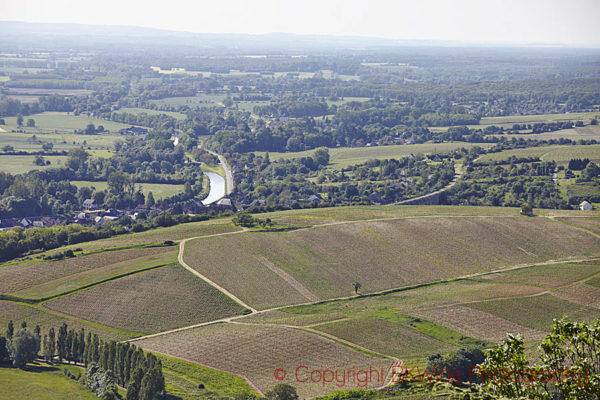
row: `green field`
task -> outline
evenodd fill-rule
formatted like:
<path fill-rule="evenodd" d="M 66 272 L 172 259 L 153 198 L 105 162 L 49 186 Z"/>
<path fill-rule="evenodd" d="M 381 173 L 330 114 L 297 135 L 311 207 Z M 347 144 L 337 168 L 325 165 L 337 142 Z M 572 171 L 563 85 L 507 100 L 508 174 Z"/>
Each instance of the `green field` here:
<path fill-rule="evenodd" d="M 243 308 L 205 282 L 195 277 L 188 271 L 177 264 L 144 272 L 106 283 L 77 293 L 44 303 L 44 307 L 69 315 L 130 332 L 153 333 L 209 321 L 242 313 Z"/>
<path fill-rule="evenodd" d="M 470 148 L 474 146 L 490 147 L 490 144 L 476 144 L 461 142 L 449 142 L 447 143 L 431 143 L 408 145 L 396 145 L 352 148 L 344 147 L 333 148 L 329 149 L 330 159 L 330 164 L 328 167 L 334 169 L 341 169 L 356 164 L 363 163 L 370 159 L 378 159 L 401 158 L 414 154 L 446 153 L 461 148 Z M 314 149 L 300 152 L 274 153 L 269 153 L 270 160 L 290 159 L 311 156 L 314 154 Z M 257 154 L 264 155 L 264 152 L 257 152 Z"/>
<path fill-rule="evenodd" d="M 211 107 L 219 105 L 221 102 L 227 98 L 227 95 L 221 94 L 198 94 L 197 96 L 181 97 L 175 97 L 165 98 L 157 100 L 150 100 L 150 103 L 160 106 L 166 105 L 172 107 L 186 106 L 193 107 Z"/>
<path fill-rule="evenodd" d="M 174 184 L 161 184 L 143 183 L 139 183 L 138 186 L 141 186 L 143 192 L 146 197 L 150 191 L 152 192 L 155 199 L 161 199 L 175 195 L 183 192 L 185 186 Z M 70 183 L 78 187 L 82 187 L 85 186 L 89 187 L 93 187 L 97 190 L 106 190 L 108 187 L 107 182 L 87 181 L 70 181 Z"/>
<path fill-rule="evenodd" d="M 144 108 L 122 108 L 116 111 L 118 113 L 128 113 L 138 115 L 144 113 L 150 115 L 158 115 L 163 114 L 175 118 L 179 120 L 183 120 L 188 117 L 184 114 L 176 112 L 165 111 L 148 109 Z"/>
<path fill-rule="evenodd" d="M 62 366 L 50 366 L 46 364 L 33 365 L 29 364 L 26 370 L 7 368 L 0 368 L 0 398 L 7 400 L 37 399 L 54 400 L 75 399 L 90 400 L 99 399 L 96 395 L 76 381 L 68 378 L 64 375 Z M 70 366 L 69 369 L 78 368 Z M 83 372 L 83 368 L 79 369 Z"/>
<path fill-rule="evenodd" d="M 26 173 L 33 170 L 42 170 L 52 168 L 59 168 L 63 166 L 68 156 L 44 156 L 45 161 L 50 161 L 50 164 L 45 166 L 39 166 L 33 163 L 35 156 L 0 155 L 0 172 L 5 172 L 13 174 L 19 174 Z"/>
<path fill-rule="evenodd" d="M 27 133 L 47 133 L 51 132 L 64 133 L 71 133 L 76 129 L 85 129 L 88 124 L 93 123 L 97 128 L 100 124 L 107 130 L 113 133 L 118 133 L 118 130 L 129 127 L 130 125 L 118 123 L 106 120 L 94 118 L 83 115 L 76 116 L 70 113 L 62 112 L 45 112 L 43 113 L 26 116 L 25 120 L 30 118 L 35 120 L 36 127 L 32 128 L 23 127 Z M 16 121 L 16 117 L 5 117 L 6 124 L 0 127 L 8 131 L 18 128 Z M 85 136 L 82 140 L 88 139 Z"/>
<path fill-rule="evenodd" d="M 168 393 L 184 400 L 197 400 L 203 397 L 227 397 L 232 396 L 236 397 L 243 394 L 254 392 L 251 386 L 241 377 L 216 370 L 191 362 L 158 354 L 163 366 L 163 372 Z M 199 388 L 200 383 L 204 385 L 204 389 Z"/>
<path fill-rule="evenodd" d="M 42 143 L 48 142 L 54 144 L 53 151 L 69 150 L 75 147 L 83 147 L 87 150 L 112 150 L 115 140 L 122 139 L 122 135 L 114 134 L 84 135 L 69 133 L 19 133 L 5 132 L 0 134 L 0 149 L 6 145 L 10 145 L 14 147 L 16 151 L 42 151 Z M 105 152 L 102 156 L 106 156 Z M 34 134 L 36 138 L 33 138 Z"/>

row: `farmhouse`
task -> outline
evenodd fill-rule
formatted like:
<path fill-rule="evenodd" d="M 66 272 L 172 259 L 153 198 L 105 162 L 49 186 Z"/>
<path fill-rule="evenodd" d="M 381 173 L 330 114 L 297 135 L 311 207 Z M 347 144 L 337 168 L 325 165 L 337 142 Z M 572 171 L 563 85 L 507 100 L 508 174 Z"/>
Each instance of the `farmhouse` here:
<path fill-rule="evenodd" d="M 148 130 L 144 128 L 137 127 L 131 126 L 132 127 L 122 129 L 118 132 L 122 135 L 127 135 L 134 136 L 143 135 L 148 133 Z"/>
<path fill-rule="evenodd" d="M 585 211 L 589 210 L 593 210 L 594 209 L 593 205 L 589 202 L 587 201 L 583 201 L 579 206 L 580 210 Z"/>
<path fill-rule="evenodd" d="M 85 201 L 84 199 L 83 205 L 86 210 L 93 210 L 97 207 L 96 206 L 94 199 L 86 199 Z"/>

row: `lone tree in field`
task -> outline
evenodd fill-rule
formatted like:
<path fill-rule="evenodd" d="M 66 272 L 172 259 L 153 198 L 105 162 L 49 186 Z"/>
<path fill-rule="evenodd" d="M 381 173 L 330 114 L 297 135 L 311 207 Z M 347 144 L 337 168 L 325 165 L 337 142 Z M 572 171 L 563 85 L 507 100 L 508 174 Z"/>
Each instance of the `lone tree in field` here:
<path fill-rule="evenodd" d="M 353 285 L 353 287 L 356 295 L 357 293 L 358 295 L 358 292 L 362 286 L 362 284 L 358 282 L 355 282 Z"/>
<path fill-rule="evenodd" d="M 9 345 L 9 353 L 15 367 L 20 368 L 24 367 L 27 363 L 36 360 L 40 347 L 40 340 L 37 334 L 26 328 L 23 328 L 14 335 Z"/>

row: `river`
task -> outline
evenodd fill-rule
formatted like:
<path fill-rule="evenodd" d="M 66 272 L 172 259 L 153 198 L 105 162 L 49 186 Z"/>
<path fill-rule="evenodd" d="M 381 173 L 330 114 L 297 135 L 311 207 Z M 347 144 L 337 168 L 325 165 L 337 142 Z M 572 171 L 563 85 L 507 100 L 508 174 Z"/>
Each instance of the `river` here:
<path fill-rule="evenodd" d="M 217 173 L 204 171 L 209 179 L 210 183 L 210 190 L 208 195 L 202 202 L 205 206 L 213 203 L 217 201 L 225 196 L 225 179 Z"/>

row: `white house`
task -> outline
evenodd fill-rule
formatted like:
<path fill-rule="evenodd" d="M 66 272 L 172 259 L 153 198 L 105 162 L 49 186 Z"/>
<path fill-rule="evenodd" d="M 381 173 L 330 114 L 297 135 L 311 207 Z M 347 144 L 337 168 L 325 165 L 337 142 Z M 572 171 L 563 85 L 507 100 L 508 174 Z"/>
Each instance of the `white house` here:
<path fill-rule="evenodd" d="M 585 211 L 589 210 L 593 210 L 594 208 L 592 204 L 587 201 L 583 201 L 579 206 L 580 210 Z"/>

